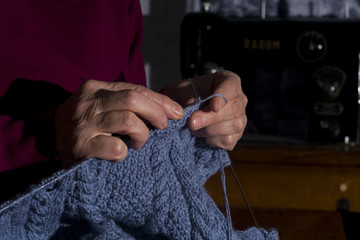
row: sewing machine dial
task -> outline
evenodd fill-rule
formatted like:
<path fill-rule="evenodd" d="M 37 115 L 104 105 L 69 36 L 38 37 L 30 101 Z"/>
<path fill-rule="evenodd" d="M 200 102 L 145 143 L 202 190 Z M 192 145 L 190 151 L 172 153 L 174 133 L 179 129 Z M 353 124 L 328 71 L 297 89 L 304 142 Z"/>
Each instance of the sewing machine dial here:
<path fill-rule="evenodd" d="M 322 95 L 325 99 L 330 100 L 337 98 L 340 94 L 343 86 L 346 80 L 347 76 L 345 72 L 339 68 L 331 66 L 327 66 L 319 69 L 315 72 L 313 76 L 315 80 L 321 91 Z"/>
<path fill-rule="evenodd" d="M 317 62 L 321 60 L 325 55 L 327 51 L 327 43 L 326 39 L 321 33 L 314 31 L 307 31 L 300 36 L 297 42 L 297 53 L 298 55 L 303 61 L 308 62 Z"/>

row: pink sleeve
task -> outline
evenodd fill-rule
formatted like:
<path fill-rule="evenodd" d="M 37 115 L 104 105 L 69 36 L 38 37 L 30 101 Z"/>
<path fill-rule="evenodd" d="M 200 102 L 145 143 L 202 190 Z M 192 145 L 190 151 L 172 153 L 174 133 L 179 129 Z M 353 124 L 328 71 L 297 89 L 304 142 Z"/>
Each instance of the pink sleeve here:
<path fill-rule="evenodd" d="M 126 81 L 128 82 L 141 85 L 146 86 L 146 79 L 143 59 L 141 51 L 141 48 L 143 36 L 143 18 L 139 1 L 133 0 L 131 2 L 129 11 L 130 13 L 130 23 L 134 27 L 130 28 L 131 34 L 133 38 L 132 44 L 130 49 L 129 68 L 128 70 L 129 76 Z"/>
<path fill-rule="evenodd" d="M 96 79 L 106 81 L 118 80 L 141 85 L 146 85 L 144 65 L 141 50 L 143 27 L 141 8 L 139 0 L 117 0 L 107 1 L 99 0 L 95 1 L 81 0 L 75 2 L 71 0 L 58 1 L 59 5 L 45 4 L 40 0 L 34 0 L 30 2 L 24 1 L 9 1 L 0 8 L 0 54 L 0 172 L 39 162 L 47 161 L 54 158 L 53 151 L 54 136 L 52 132 L 52 113 L 55 107 L 63 101 L 67 94 L 76 90 L 84 79 Z M 31 84 L 38 86 L 42 81 L 54 85 L 61 97 L 57 97 L 51 90 L 45 90 L 38 92 L 33 92 L 28 88 L 23 86 L 24 82 L 13 91 L 13 98 L 2 98 L 19 78 L 31 80 Z M 39 97 L 39 103 L 46 106 L 34 112 L 38 102 L 31 105 L 35 97 Z M 58 11 L 58 9 L 70 9 L 68 5 L 79 8 L 75 11 Z M 26 111 L 27 116 L 15 116 L 21 109 Z M 19 96 L 24 100 L 20 103 L 14 104 Z M 50 98 L 60 102 L 48 103 Z M 48 148 L 44 147 L 43 143 L 48 144 Z M 39 135 L 43 141 L 39 142 Z M 18 88 L 24 91 L 19 93 Z"/>

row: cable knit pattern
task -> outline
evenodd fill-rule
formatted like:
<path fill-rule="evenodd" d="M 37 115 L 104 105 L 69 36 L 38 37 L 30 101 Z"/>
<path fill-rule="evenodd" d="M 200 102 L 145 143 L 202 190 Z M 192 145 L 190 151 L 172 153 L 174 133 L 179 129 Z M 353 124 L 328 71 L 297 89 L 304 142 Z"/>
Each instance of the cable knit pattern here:
<path fill-rule="evenodd" d="M 0 240 L 31 239 L 35 240 L 50 239 L 99 239 L 103 240 L 112 239 L 215 239 L 246 239 L 271 240 L 279 239 L 276 230 L 267 231 L 263 229 L 252 228 L 236 233 L 229 224 L 229 218 L 225 218 L 205 190 L 203 185 L 208 177 L 218 171 L 221 166 L 229 165 L 230 161 L 225 150 L 213 148 L 207 145 L 204 139 L 192 136 L 187 126 L 187 118 L 199 107 L 199 103 L 185 109 L 185 117 L 176 121 L 170 120 L 166 129 L 162 130 L 152 130 L 148 140 L 141 150 L 129 149 L 127 158 L 119 163 L 113 163 L 97 159 L 89 159 L 69 170 L 62 170 L 31 189 L 25 194 L 0 206 Z"/>

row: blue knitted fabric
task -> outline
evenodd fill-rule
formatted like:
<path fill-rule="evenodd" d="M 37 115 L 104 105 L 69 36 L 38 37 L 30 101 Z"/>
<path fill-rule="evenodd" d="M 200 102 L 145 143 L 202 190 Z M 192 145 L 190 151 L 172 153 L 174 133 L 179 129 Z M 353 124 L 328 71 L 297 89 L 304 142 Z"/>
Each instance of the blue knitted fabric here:
<path fill-rule="evenodd" d="M 227 151 L 209 147 L 203 139 L 192 136 L 187 126 L 187 118 L 199 107 L 199 103 L 185 109 L 185 117 L 176 121 L 170 120 L 166 129 L 162 130 L 152 130 L 148 140 L 141 150 L 129 149 L 126 159 L 119 163 L 113 163 L 97 159 L 89 159 L 69 170 L 63 170 L 58 172 L 16 199 L 0 206 L 0 240 L 30 239 L 34 240 L 51 239 L 97 239 L 101 240 L 114 239 L 212 239 L 216 240 L 225 239 L 242 239 L 271 240 L 279 239 L 276 230 L 267 231 L 263 229 L 253 228 L 240 232 L 235 232 L 229 224 L 229 220 L 223 216 L 205 190 L 203 186 L 208 177 L 216 172 L 222 166 L 230 164 Z"/>

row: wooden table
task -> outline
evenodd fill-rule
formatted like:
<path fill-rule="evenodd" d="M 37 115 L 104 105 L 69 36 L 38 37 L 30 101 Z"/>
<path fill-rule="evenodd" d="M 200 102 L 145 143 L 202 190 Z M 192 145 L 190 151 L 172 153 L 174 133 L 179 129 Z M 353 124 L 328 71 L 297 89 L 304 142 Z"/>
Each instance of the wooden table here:
<path fill-rule="evenodd" d="M 252 145 L 240 144 L 237 148 L 229 153 L 232 160 L 232 164 L 249 200 L 251 206 L 264 220 L 266 227 L 275 227 L 282 230 L 284 239 L 345 239 L 339 209 L 354 212 L 360 212 L 360 148 L 347 145 L 326 146 L 270 145 Z M 243 211 L 246 205 L 229 168 L 226 171 L 227 190 L 229 202 L 234 211 Z M 209 179 L 206 188 L 217 204 L 223 206 L 224 202 L 220 178 L 218 174 Z M 313 234 L 319 234 L 323 237 L 310 238 L 302 237 L 306 232 Z M 243 221 L 233 217 L 236 224 L 240 227 L 247 226 Z"/>
<path fill-rule="evenodd" d="M 338 212 L 302 210 L 287 210 L 283 209 L 271 210 L 266 210 L 254 209 L 254 214 L 260 226 L 266 229 L 275 228 L 277 229 L 281 240 L 338 240 L 346 240 L 345 233 L 343 228 L 340 214 Z M 237 208 L 232 208 L 231 211 L 233 225 L 235 229 L 245 229 L 254 225 L 254 224 L 247 209 Z"/>

